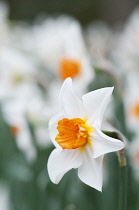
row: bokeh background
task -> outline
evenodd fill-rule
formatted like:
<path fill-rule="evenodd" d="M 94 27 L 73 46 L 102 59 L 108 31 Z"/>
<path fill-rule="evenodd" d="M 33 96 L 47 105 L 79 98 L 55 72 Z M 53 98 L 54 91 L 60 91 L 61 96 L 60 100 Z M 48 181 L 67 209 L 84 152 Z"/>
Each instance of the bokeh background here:
<path fill-rule="evenodd" d="M 28 20 L 26 21 L 32 20 L 39 14 L 52 15 L 67 14 L 73 16 L 78 19 L 81 23 L 82 24 L 87 24 L 96 19 L 103 20 L 112 25 L 114 24 L 114 25 L 118 23 L 124 22 L 126 19 L 131 13 L 138 5 L 139 4 L 137 0 L 125 0 L 121 1 L 119 0 L 115 1 L 111 0 L 88 0 L 84 1 L 86 0 L 79 1 L 81 0 L 76 0 L 73 2 L 69 0 L 65 1 L 66 0 L 57 0 L 59 1 L 54 0 L 50 1 L 46 0 L 34 0 L 36 1 L 30 0 L 21 1 L 12 0 L 8 0 L 7 3 L 9 4 L 10 8 L 10 18 L 13 19 L 21 19 Z"/>
<path fill-rule="evenodd" d="M 63 81 L 66 77 L 64 71 L 64 76 L 59 75 L 58 69 L 59 61 L 65 57 L 69 63 L 72 58 L 76 67 L 82 66 L 82 75 L 76 78 L 74 83 L 74 87 L 77 93 L 81 95 L 89 91 L 108 86 L 115 86 L 115 89 L 112 101 L 106 114 L 104 125 L 110 129 L 114 127 L 120 131 L 124 137 L 126 147 L 128 179 L 127 186 L 127 210 L 139 210 L 139 61 L 139 2 L 136 0 L 73 0 L 75 1 L 67 0 L 8 0 L 6 1 L 0 1 L 0 210 L 109 210 L 107 209 L 117 210 L 119 201 L 119 167 L 116 153 L 108 154 L 104 160 L 104 180 L 102 193 L 86 185 L 79 180 L 76 170 L 72 170 L 66 174 L 58 185 L 53 184 L 49 178 L 47 170 L 47 161 L 50 154 L 54 147 L 51 142 L 48 131 L 48 123 L 50 119 L 58 110 L 58 95 Z M 61 67 L 65 71 L 66 67 Z"/>

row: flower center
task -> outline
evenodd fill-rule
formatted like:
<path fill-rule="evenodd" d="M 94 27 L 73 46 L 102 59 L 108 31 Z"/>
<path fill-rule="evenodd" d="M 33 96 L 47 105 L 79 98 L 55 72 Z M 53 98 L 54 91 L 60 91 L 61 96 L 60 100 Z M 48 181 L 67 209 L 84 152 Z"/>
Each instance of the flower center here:
<path fill-rule="evenodd" d="M 80 74 L 80 63 L 77 61 L 72 59 L 68 59 L 64 58 L 65 59 L 62 59 L 60 63 L 60 67 L 59 71 L 61 79 L 64 80 L 69 77 L 74 78 Z"/>
<path fill-rule="evenodd" d="M 139 117 L 139 103 L 138 103 L 133 107 L 133 111 L 132 112 L 134 116 Z"/>
<path fill-rule="evenodd" d="M 93 132 L 92 131 L 92 128 L 86 125 L 85 121 L 79 118 L 67 119 L 69 118 L 65 118 L 59 121 L 58 122 L 57 130 L 60 132 L 57 134 L 55 139 L 58 144 L 64 149 L 75 149 L 81 147 L 86 144 L 89 140 L 89 133 Z"/>
<path fill-rule="evenodd" d="M 14 72 L 12 76 L 13 82 L 15 84 L 19 84 L 23 81 L 23 77 L 24 77 L 22 73 L 16 72 Z"/>
<path fill-rule="evenodd" d="M 10 128 L 13 135 L 14 136 L 16 137 L 19 131 L 19 128 L 13 125 L 11 125 Z"/>

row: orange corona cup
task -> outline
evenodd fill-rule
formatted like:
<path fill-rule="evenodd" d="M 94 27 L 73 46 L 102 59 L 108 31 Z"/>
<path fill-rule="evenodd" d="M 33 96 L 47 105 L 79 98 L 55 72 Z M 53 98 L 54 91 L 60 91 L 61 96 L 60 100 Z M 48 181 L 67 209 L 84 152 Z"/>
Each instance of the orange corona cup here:
<path fill-rule="evenodd" d="M 56 136 L 56 142 L 64 149 L 75 149 L 80 147 L 87 143 L 89 139 L 89 130 L 86 124 L 85 125 L 85 121 L 79 118 L 67 119 L 69 118 L 65 118 L 61 120 L 58 123 L 57 129 L 59 132 Z"/>
<path fill-rule="evenodd" d="M 139 103 L 138 103 L 134 106 L 133 110 L 133 114 L 137 117 L 139 117 Z"/>
<path fill-rule="evenodd" d="M 59 71 L 61 79 L 64 80 L 69 77 L 74 78 L 80 74 L 80 67 L 81 67 L 79 62 L 75 60 L 71 59 L 63 58 L 65 59 L 62 59 L 60 63 L 60 67 Z"/>
<path fill-rule="evenodd" d="M 11 131 L 14 136 L 18 136 L 17 135 L 19 131 L 19 128 L 13 125 L 10 126 Z"/>

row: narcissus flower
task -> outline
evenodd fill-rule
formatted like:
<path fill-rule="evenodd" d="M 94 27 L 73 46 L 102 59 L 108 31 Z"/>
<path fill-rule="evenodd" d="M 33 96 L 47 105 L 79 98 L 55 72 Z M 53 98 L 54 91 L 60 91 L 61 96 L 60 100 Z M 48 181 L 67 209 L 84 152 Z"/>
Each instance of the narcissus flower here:
<path fill-rule="evenodd" d="M 71 78 L 67 78 L 62 86 L 60 94 L 61 112 L 55 116 L 50 120 L 49 126 L 50 136 L 52 141 L 56 148 L 54 150 L 51 154 L 48 161 L 48 171 L 50 178 L 52 182 L 57 184 L 62 178 L 66 172 L 73 168 L 78 168 L 78 175 L 81 180 L 88 185 L 100 191 L 101 191 L 102 187 L 102 165 L 104 154 L 122 149 L 124 146 L 123 142 L 105 135 L 101 130 L 102 118 L 113 91 L 113 87 L 109 87 L 96 90 L 86 94 L 82 96 L 82 101 L 76 96 L 72 88 L 72 82 Z"/>
<path fill-rule="evenodd" d="M 135 134 L 139 135 L 138 127 L 139 123 L 139 93 L 138 95 L 139 87 L 139 83 L 138 81 L 139 75 L 136 71 L 136 73 L 131 72 L 126 75 L 126 86 L 124 94 L 124 102 L 126 117 L 127 121 L 126 119 L 127 125 L 129 130 L 132 130 Z"/>
<path fill-rule="evenodd" d="M 38 56 L 46 70 L 50 71 L 60 84 L 61 85 L 66 78 L 71 77 L 73 81 L 75 88 L 80 94 L 84 93 L 86 86 L 93 80 L 94 76 L 94 70 L 91 64 L 90 57 L 88 54 L 82 33 L 82 30 L 79 22 L 71 17 L 61 16 L 57 18 L 52 18 L 44 20 L 41 24 L 34 26 L 35 43 L 34 44 L 36 48 L 35 52 L 37 53 L 36 56 Z"/>

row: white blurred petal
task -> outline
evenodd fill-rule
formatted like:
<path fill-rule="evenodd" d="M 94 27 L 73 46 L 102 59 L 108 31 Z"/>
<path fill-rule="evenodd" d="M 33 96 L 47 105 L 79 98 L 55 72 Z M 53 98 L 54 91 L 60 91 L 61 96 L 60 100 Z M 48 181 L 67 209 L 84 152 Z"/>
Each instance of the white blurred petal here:
<path fill-rule="evenodd" d="M 2 182 L 0 182 L 0 209 L 3 210 L 10 210 L 11 209 L 10 206 L 10 191 L 9 186 Z"/>
<path fill-rule="evenodd" d="M 83 94 L 82 100 L 83 98 L 83 103 L 85 107 L 85 109 L 87 113 L 88 123 L 90 124 L 94 124 L 96 121 L 100 128 L 103 116 L 103 115 L 108 104 L 110 100 L 111 95 L 113 90 L 113 87 L 106 87 L 108 88 L 104 88 L 93 91 L 84 95 Z"/>
<path fill-rule="evenodd" d="M 57 184 L 62 178 L 66 172 L 73 168 L 77 168 L 82 164 L 82 160 L 83 161 L 81 152 L 77 149 L 71 150 L 63 150 L 59 148 L 56 148 L 51 154 L 48 160 L 48 170 L 49 176 L 52 182 Z"/>

